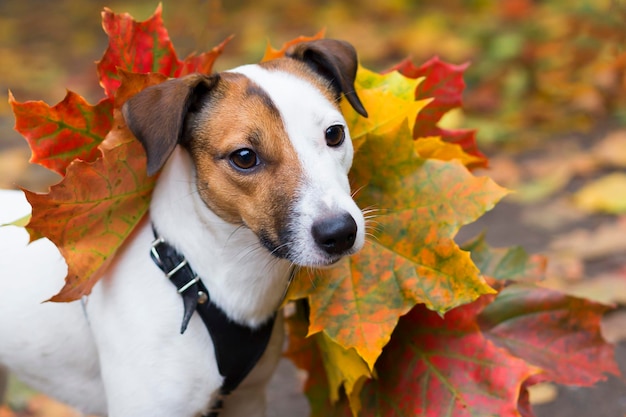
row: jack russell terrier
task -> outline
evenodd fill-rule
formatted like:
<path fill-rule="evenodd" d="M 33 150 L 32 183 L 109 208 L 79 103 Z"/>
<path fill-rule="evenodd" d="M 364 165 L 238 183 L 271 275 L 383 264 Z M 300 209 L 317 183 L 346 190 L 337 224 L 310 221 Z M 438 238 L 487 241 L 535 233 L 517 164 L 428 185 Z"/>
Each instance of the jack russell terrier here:
<path fill-rule="evenodd" d="M 26 230 L 14 226 L 0 227 L 0 362 L 26 383 L 89 414 L 113 417 L 261 416 L 265 414 L 265 387 L 279 359 L 283 343 L 283 324 L 278 310 L 295 267 L 326 267 L 359 250 L 364 243 L 365 217 L 352 199 L 347 175 L 354 155 L 349 131 L 337 104 L 343 95 L 360 115 L 368 116 L 353 88 L 358 61 L 353 46 L 339 40 L 319 40 L 293 45 L 284 58 L 208 76 L 196 74 L 150 86 L 127 101 L 122 110 L 128 126 L 146 150 L 149 175 L 161 170 L 151 201 L 149 213 L 124 244 L 89 296 L 73 303 L 41 303 L 60 290 L 68 268 L 55 246 L 45 238 L 29 244 Z M 0 224 L 17 219 L 30 209 L 21 191 L 1 191 L 0 196 Z"/>

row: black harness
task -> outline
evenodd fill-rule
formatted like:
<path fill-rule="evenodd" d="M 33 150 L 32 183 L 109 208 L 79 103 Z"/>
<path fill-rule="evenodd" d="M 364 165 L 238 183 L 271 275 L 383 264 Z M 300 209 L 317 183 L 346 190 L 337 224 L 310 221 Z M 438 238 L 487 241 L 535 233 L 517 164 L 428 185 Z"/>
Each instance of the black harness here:
<path fill-rule="evenodd" d="M 170 245 L 157 235 L 155 230 L 156 240 L 152 243 L 151 256 L 154 261 L 176 287 L 183 300 L 184 308 L 184 314 L 181 329 L 181 335 L 185 331 L 194 311 L 198 312 L 208 331 L 213 342 L 216 360 L 220 374 L 224 377 L 218 400 L 212 407 L 210 413 L 205 417 L 217 417 L 223 405 L 223 399 L 233 391 L 243 380 L 256 364 L 264 352 L 271 336 L 275 320 L 274 316 L 258 328 L 253 328 L 234 322 L 227 317 L 223 310 L 212 301 L 206 287 L 190 266 L 184 256 L 180 254 Z"/>

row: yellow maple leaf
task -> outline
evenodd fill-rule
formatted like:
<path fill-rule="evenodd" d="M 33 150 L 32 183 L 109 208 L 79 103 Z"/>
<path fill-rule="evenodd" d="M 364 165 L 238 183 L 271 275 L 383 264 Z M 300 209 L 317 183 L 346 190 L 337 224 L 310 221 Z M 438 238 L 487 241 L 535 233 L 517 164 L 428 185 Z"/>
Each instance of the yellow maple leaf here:
<path fill-rule="evenodd" d="M 459 160 L 464 166 L 470 166 L 481 161 L 479 157 L 466 153 L 460 145 L 443 141 L 440 137 L 423 137 L 425 138 L 420 138 L 415 141 L 415 150 L 419 156 L 425 159 L 436 159 L 446 161 Z"/>
<path fill-rule="evenodd" d="M 415 91 L 422 79 L 409 79 L 396 71 L 385 74 L 379 74 L 363 67 L 359 67 L 355 84 L 355 89 L 369 115 L 368 119 L 361 117 L 346 101 L 342 102 L 342 111 L 349 127 L 355 151 L 359 149 L 369 135 L 383 135 L 396 129 L 401 124 L 407 124 L 410 131 L 413 129 L 417 115 L 430 101 L 430 99 L 415 101 Z"/>

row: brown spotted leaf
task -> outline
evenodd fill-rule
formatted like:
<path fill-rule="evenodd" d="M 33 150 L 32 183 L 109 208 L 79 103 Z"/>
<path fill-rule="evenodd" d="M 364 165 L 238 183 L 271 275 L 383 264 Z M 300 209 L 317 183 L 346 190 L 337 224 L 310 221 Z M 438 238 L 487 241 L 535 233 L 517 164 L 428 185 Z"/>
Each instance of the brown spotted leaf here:
<path fill-rule="evenodd" d="M 310 334 L 323 331 L 346 349 L 354 347 L 371 368 L 387 342 L 400 316 L 407 313 L 414 305 L 424 303 L 427 308 L 442 313 L 492 291 L 482 278 L 467 253 L 459 249 L 453 238 L 460 227 L 474 220 L 491 207 L 505 194 L 504 190 L 487 178 L 475 178 L 461 163 L 421 159 L 414 152 L 412 136 L 407 124 L 403 123 L 383 136 L 370 135 L 357 153 L 350 176 L 354 189 L 360 190 L 355 197 L 360 207 L 376 210 L 374 237 L 368 241 L 362 251 L 331 269 L 301 273 L 294 282 L 290 295 L 293 298 L 308 297 L 311 313 Z"/>

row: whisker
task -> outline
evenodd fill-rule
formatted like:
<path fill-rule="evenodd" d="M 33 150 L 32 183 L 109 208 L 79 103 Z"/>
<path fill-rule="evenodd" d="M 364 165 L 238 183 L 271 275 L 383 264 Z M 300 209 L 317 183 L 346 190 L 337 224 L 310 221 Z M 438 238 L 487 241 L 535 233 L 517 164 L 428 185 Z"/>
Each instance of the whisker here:
<path fill-rule="evenodd" d="M 364 244 L 369 243 L 369 240 L 369 239 L 379 242 L 379 237 L 371 233 L 366 232 L 365 235 L 368 239 L 365 239 L 365 240 Z"/>
<path fill-rule="evenodd" d="M 240 263 L 245 263 L 248 258 L 252 258 L 261 248 L 262 247 L 258 244 L 253 244 L 249 245 L 241 251 L 239 252 L 239 256 L 237 260 Z"/>
<path fill-rule="evenodd" d="M 229 236 L 226 241 L 224 246 L 227 246 L 230 241 L 230 240 L 238 231 L 243 229 L 246 228 L 245 225 L 242 224 L 233 230 L 233 231 Z"/>
<path fill-rule="evenodd" d="M 271 252 L 270 251 L 271 255 L 277 256 L 274 254 L 283 248 L 287 247 L 290 245 L 287 243 L 283 243 L 275 248 L 274 248 Z"/>
<path fill-rule="evenodd" d="M 361 186 L 351 192 L 351 197 L 354 199 L 358 193 L 364 189 L 365 187 L 365 185 L 364 185 L 362 186 Z"/>
<path fill-rule="evenodd" d="M 307 274 L 307 278 L 309 279 L 311 286 L 313 289 L 317 289 L 316 283 L 314 277 L 314 270 L 312 267 L 308 266 L 306 268 Z"/>

